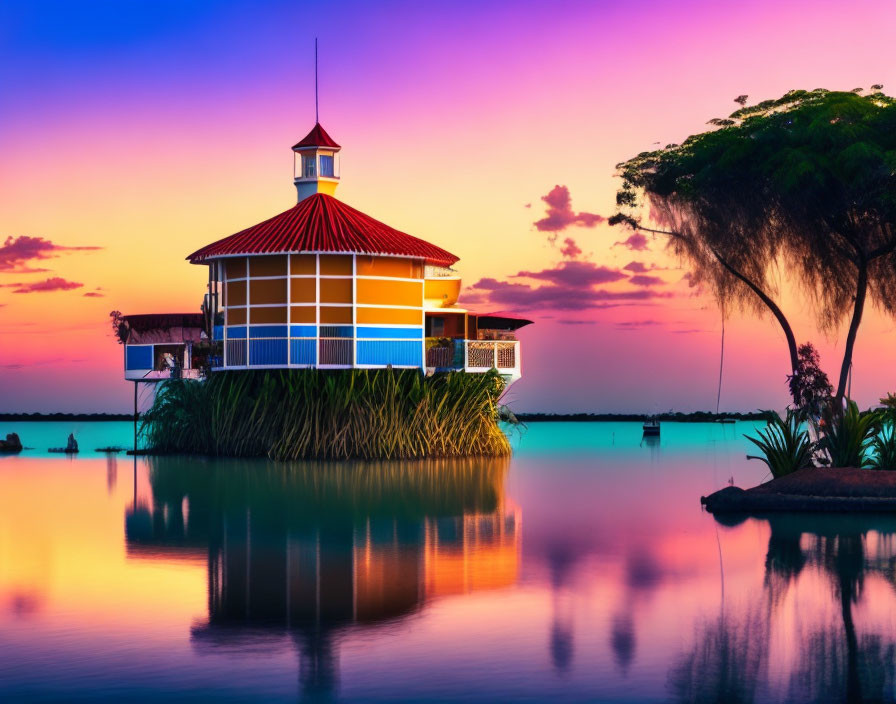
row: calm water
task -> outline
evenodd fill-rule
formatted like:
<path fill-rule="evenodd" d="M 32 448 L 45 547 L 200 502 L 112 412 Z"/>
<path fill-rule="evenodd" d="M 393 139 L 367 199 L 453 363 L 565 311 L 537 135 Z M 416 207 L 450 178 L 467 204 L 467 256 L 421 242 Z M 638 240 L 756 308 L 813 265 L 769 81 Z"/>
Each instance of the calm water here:
<path fill-rule="evenodd" d="M 513 460 L 333 465 L 108 457 L 87 451 L 74 459 L 45 453 L 75 429 L 82 449 L 129 442 L 131 427 L 127 423 L 41 424 L 3 424 L 0 433 L 16 431 L 36 450 L 0 459 L 0 700 L 153 700 L 376 701 L 822 701 L 893 700 L 896 646 L 896 518 L 823 516 L 752 519 L 725 526 L 700 510 L 699 496 L 728 483 L 753 484 L 764 477 L 764 465 L 746 461 L 743 435 L 752 425 L 664 425 L 659 444 L 642 444 L 638 424 L 534 424 L 519 438 Z"/>

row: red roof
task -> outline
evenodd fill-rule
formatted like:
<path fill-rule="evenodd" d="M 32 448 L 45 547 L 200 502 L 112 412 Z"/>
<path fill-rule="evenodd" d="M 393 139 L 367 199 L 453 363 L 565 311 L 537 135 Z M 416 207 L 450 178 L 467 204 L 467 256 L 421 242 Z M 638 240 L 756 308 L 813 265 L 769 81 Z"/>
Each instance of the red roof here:
<path fill-rule="evenodd" d="M 201 263 L 206 260 L 229 255 L 292 252 L 335 252 L 397 255 L 424 259 L 428 265 L 450 266 L 458 260 L 456 256 L 432 244 L 394 229 L 324 193 L 316 193 L 300 201 L 296 206 L 272 218 L 200 249 L 187 257 L 193 263 Z"/>
<path fill-rule="evenodd" d="M 292 147 L 293 151 L 305 148 L 320 147 L 332 148 L 337 150 L 341 148 L 329 135 L 319 123 L 316 123 L 314 127 L 305 137 Z"/>

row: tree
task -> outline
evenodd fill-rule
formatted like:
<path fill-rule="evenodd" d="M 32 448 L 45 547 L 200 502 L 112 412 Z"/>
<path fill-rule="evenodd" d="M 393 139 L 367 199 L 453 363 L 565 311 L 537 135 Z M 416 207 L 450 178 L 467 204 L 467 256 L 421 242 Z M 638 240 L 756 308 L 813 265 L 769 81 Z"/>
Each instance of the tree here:
<path fill-rule="evenodd" d="M 821 417 L 825 409 L 829 404 L 833 389 L 826 374 L 820 367 L 820 360 L 818 352 L 811 343 L 805 343 L 798 348 L 798 368 L 788 377 L 788 382 L 795 408 L 803 419 L 817 419 Z"/>
<path fill-rule="evenodd" d="M 812 305 L 821 329 L 829 332 L 850 318 L 834 405 L 841 406 L 857 334 L 868 297 L 889 315 L 896 312 L 896 100 L 878 91 L 868 95 L 820 90 L 789 92 L 780 98 L 737 109 L 728 119 L 711 121 L 719 127 L 653 152 L 646 152 L 618 165 L 623 183 L 616 196 L 619 209 L 609 222 L 667 236 L 670 249 L 689 263 L 694 281 L 707 285 L 722 304 L 771 312 L 781 327 L 787 341 L 792 375 L 799 372 L 799 353 L 793 329 L 778 303 L 778 273 L 784 270 Z M 650 205 L 650 219 L 642 223 L 643 208 Z"/>

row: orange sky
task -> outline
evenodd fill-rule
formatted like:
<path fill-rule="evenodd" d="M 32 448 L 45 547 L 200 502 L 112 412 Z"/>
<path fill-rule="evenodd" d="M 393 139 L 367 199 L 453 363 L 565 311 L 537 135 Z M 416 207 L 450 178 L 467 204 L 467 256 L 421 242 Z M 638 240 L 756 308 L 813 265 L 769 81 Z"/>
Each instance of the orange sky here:
<path fill-rule="evenodd" d="M 252 13 L 235 8 L 207 13 L 200 3 L 178 16 L 143 17 L 139 8 L 115 18 L 65 16 L 47 22 L 27 10 L 10 13 L 0 40 L 0 64 L 26 67 L 10 74 L 0 105 L 0 242 L 27 235 L 65 247 L 99 246 L 100 251 L 57 251 L 0 270 L 0 411 L 127 411 L 133 389 L 122 379 L 121 350 L 108 333 L 107 312 L 195 312 L 203 294 L 205 270 L 182 259 L 198 247 L 276 214 L 294 204 L 290 146 L 313 124 L 311 50 L 315 33 L 321 40 L 321 121 L 344 149 L 338 197 L 379 219 L 454 252 L 467 285 L 485 278 L 537 287 L 546 280 L 514 275 L 555 270 L 565 258 L 559 248 L 570 237 L 582 251 L 576 259 L 615 271 L 639 261 L 664 283 L 638 286 L 631 277 L 589 287 L 612 298 L 641 290 L 655 294 L 619 307 L 572 300 L 565 310 L 533 309 L 538 324 L 522 331 L 524 378 L 512 390 L 519 411 L 630 411 L 715 409 L 720 317 L 712 302 L 690 291 L 657 241 L 641 252 L 613 244 L 629 235 L 602 225 L 569 224 L 554 243 L 533 224 L 547 215 L 544 197 L 558 184 L 569 189 L 572 213 L 611 214 L 615 194 L 614 164 L 657 143 L 676 142 L 731 111 L 740 92 L 759 100 L 796 88 L 896 85 L 893 62 L 884 60 L 896 12 L 887 2 L 726 4 L 638 2 L 626 6 L 565 4 L 521 9 L 498 3 L 466 8 L 348 7 L 306 9 L 277 4 Z M 787 361 L 782 337 L 772 323 L 735 317 L 729 322 L 721 408 L 744 410 L 785 405 Z M 856 353 L 854 395 L 865 406 L 896 386 L 896 374 L 889 373 L 893 323 L 872 313 L 861 330 Z M 843 335 L 826 342 L 816 331 L 804 306 L 789 301 L 799 340 L 816 340 L 829 373 L 837 368 Z M 60 291 L 15 292 L 56 277 L 82 286 Z"/>

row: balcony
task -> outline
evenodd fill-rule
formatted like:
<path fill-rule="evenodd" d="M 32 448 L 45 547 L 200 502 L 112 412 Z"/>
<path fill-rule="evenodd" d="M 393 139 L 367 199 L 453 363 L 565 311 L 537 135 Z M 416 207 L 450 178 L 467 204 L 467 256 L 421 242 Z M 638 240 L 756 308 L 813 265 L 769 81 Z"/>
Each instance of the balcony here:
<path fill-rule="evenodd" d="M 453 340 L 430 338 L 430 344 L 426 351 L 426 367 L 437 370 L 463 370 L 467 372 L 480 373 L 495 369 L 505 376 L 510 376 L 511 382 L 519 378 L 521 373 L 519 341 Z"/>
<path fill-rule="evenodd" d="M 191 379 L 198 380 L 201 376 L 200 369 L 181 369 L 175 372 L 169 368 L 164 370 L 126 370 L 125 375 L 125 380 L 137 381 L 154 382 L 168 380 L 174 378 Z"/>

